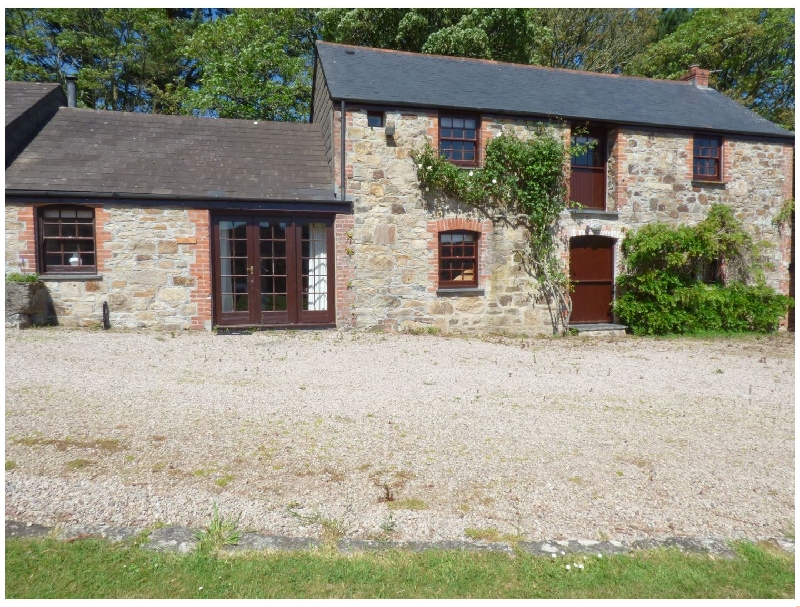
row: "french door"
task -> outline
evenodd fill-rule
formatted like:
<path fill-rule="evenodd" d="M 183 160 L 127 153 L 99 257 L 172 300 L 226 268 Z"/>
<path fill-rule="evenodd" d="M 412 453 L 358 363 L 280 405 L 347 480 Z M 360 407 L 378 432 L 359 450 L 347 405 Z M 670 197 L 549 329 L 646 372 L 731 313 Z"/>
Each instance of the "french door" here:
<path fill-rule="evenodd" d="M 214 255 L 214 283 L 215 323 L 220 326 L 265 326 L 333 324 L 335 320 L 332 295 L 334 249 L 332 219 L 283 216 L 230 216 L 215 216 L 213 221 Z"/>
<path fill-rule="evenodd" d="M 572 310 L 571 323 L 613 323 L 611 308 L 613 297 L 613 262 L 614 240 L 603 236 L 577 236 L 570 240 L 570 279 L 573 290 L 572 295 Z"/>

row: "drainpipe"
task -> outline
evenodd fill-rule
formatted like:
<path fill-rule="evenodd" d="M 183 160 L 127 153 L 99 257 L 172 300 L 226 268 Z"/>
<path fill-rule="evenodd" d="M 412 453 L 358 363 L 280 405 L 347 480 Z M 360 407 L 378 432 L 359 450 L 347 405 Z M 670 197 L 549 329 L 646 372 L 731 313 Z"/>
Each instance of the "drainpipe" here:
<path fill-rule="evenodd" d="M 341 171 L 340 184 L 341 200 L 346 201 L 346 190 L 345 181 L 346 177 L 345 162 L 345 136 L 346 128 L 345 101 L 341 99 L 340 106 L 340 130 L 341 128 L 340 137 L 341 146 L 340 167 Z"/>
<path fill-rule="evenodd" d="M 77 76 L 71 75 L 66 77 L 67 101 L 68 107 L 73 108 L 77 108 L 77 103 L 76 86 Z"/>

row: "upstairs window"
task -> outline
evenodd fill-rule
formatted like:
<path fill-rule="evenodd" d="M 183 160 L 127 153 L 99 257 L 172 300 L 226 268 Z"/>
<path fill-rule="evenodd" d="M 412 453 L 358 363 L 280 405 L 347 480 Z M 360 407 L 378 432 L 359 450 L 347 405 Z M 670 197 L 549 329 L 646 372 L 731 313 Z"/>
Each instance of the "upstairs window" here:
<path fill-rule="evenodd" d="M 446 158 L 455 164 L 466 166 L 477 166 L 478 136 L 478 118 L 472 117 L 439 115 L 439 147 L 440 155 Z"/>
<path fill-rule="evenodd" d="M 369 111 L 367 115 L 368 119 L 368 127 L 379 128 L 384 126 L 384 113 L 380 112 Z"/>
<path fill-rule="evenodd" d="M 586 145 L 587 149 L 580 155 L 572 158 L 570 174 L 570 199 L 581 204 L 585 208 L 590 209 L 605 210 L 606 202 L 606 189 L 605 156 L 606 138 L 605 133 L 598 131 L 593 131 L 584 135 L 576 135 L 572 137 L 572 145 Z"/>
<path fill-rule="evenodd" d="M 477 287 L 478 283 L 478 234 L 470 231 L 453 231 L 439 233 L 439 288 Z"/>
<path fill-rule="evenodd" d="M 721 181 L 721 161 L 722 141 L 720 137 L 700 136 L 694 136 L 693 169 L 693 179 L 705 181 Z"/>
<path fill-rule="evenodd" d="M 39 271 L 44 274 L 73 273 L 96 273 L 96 260 L 94 210 L 88 207 L 72 206 L 46 207 L 39 209 Z"/>

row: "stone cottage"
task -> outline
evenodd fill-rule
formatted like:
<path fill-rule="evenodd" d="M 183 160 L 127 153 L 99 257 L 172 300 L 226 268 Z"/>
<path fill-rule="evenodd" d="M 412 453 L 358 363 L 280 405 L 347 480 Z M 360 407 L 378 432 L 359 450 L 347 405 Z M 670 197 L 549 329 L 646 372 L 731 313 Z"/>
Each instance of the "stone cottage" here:
<path fill-rule="evenodd" d="M 546 123 L 565 139 L 595 144 L 568 167 L 569 197 L 582 207 L 563 214 L 560 229 L 561 255 L 573 281 L 573 323 L 587 327 L 613 327 L 614 278 L 621 270 L 620 243 L 626 231 L 654 221 L 690 224 L 700 221 L 714 202 L 729 205 L 758 239 L 772 244 L 768 284 L 783 293 L 790 291 L 791 235 L 772 222 L 786 200 L 793 197 L 794 136 L 708 87 L 708 71 L 693 66 L 682 81 L 666 81 L 382 50 L 317 42 L 311 124 L 289 124 L 101 112 L 69 107 L 57 86 L 6 83 L 6 271 L 39 272 L 49 287 L 53 313 L 63 325 L 98 322 L 105 301 L 112 325 L 193 328 L 256 326 L 329 326 L 371 328 L 436 327 L 445 332 L 507 331 L 515 333 L 551 333 L 550 314 L 514 255 L 525 235 L 494 224 L 452 201 L 442 206 L 420 188 L 411 154 L 427 141 L 464 170 L 480 168 L 487 141 L 508 130 L 526 138 L 537 124 Z M 9 156 L 9 138 L 19 142 Z"/>

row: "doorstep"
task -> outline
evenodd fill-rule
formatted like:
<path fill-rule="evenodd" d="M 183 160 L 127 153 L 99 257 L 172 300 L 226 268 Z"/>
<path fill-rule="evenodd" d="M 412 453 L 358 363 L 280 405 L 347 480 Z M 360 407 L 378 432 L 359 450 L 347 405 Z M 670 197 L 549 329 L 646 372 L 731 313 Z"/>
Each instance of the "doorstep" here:
<path fill-rule="evenodd" d="M 568 329 L 577 331 L 579 335 L 590 336 L 619 336 L 626 335 L 627 331 L 627 326 L 613 323 L 587 323 L 585 324 L 570 324 Z"/>

